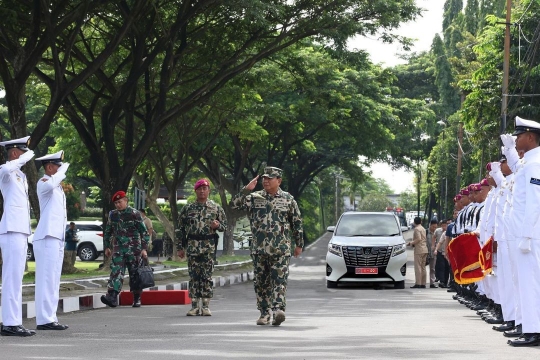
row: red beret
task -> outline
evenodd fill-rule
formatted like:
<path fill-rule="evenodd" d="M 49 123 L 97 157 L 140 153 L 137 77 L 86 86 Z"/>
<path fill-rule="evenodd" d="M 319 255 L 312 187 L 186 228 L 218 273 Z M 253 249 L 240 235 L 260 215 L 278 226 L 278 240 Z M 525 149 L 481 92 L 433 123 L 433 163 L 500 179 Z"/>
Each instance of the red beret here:
<path fill-rule="evenodd" d="M 208 186 L 210 185 L 208 180 L 204 179 L 200 179 L 195 183 L 194 190 L 196 190 L 202 186 Z"/>
<path fill-rule="evenodd" d="M 125 197 L 126 197 L 126 193 L 124 191 L 120 190 L 115 193 L 112 198 L 112 202 L 118 201 L 119 200 Z"/>
<path fill-rule="evenodd" d="M 483 186 L 490 186 L 490 185 L 487 178 L 485 178 L 481 180 L 480 185 Z"/>
<path fill-rule="evenodd" d="M 489 161 L 486 165 L 486 169 L 487 171 L 491 171 L 491 164 Z"/>
<path fill-rule="evenodd" d="M 465 188 L 460 191 L 460 195 L 464 196 L 468 196 L 469 195 L 469 191 L 468 188 Z"/>

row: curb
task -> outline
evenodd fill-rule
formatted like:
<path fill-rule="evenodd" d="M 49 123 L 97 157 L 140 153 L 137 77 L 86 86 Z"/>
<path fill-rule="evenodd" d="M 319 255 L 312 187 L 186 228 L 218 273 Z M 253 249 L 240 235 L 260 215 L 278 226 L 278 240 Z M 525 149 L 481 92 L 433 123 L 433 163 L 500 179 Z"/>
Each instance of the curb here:
<path fill-rule="evenodd" d="M 86 294 L 77 296 L 65 297 L 59 299 L 57 314 L 69 313 L 72 312 L 104 308 L 107 306 L 101 302 L 100 298 L 103 293 Z M 221 287 L 254 280 L 253 279 L 253 271 L 249 272 L 243 272 L 239 274 L 224 276 L 217 276 L 213 278 L 214 287 Z M 188 288 L 189 281 L 182 281 L 182 282 L 156 286 L 143 291 L 170 290 L 187 290 Z M 23 319 L 28 319 L 35 318 L 35 301 L 29 301 L 27 302 L 23 302 L 22 309 Z M 0 314 L 0 322 L 1 320 L 1 312 Z"/>

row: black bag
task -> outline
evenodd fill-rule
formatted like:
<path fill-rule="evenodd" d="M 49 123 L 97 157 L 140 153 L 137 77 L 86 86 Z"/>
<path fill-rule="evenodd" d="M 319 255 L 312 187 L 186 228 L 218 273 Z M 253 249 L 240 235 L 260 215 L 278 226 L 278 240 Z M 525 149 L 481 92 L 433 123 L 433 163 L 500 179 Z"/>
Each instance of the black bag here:
<path fill-rule="evenodd" d="M 430 263 L 432 258 L 430 254 L 428 254 L 426 258 L 426 262 L 425 266 L 430 266 Z"/>
<path fill-rule="evenodd" d="M 138 265 L 137 272 L 137 284 L 139 289 L 143 289 L 148 288 L 155 286 L 153 270 L 148 264 L 147 259 L 146 261 L 141 258 Z"/>

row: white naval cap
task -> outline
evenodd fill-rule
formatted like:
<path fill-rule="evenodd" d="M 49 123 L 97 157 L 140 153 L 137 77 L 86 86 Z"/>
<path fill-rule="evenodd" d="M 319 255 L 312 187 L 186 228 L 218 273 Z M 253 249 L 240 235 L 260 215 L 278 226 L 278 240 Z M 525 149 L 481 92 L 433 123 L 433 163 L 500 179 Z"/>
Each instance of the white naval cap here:
<path fill-rule="evenodd" d="M 14 148 L 17 148 L 26 151 L 30 149 L 28 147 L 30 143 L 30 136 L 27 136 L 22 138 L 1 142 L 0 141 L 0 146 L 4 146 L 7 150 Z"/>
<path fill-rule="evenodd" d="M 62 161 L 64 160 L 64 151 L 62 150 L 53 154 L 49 154 L 35 159 L 35 160 L 39 160 L 43 163 L 41 164 L 44 165 L 48 163 L 53 163 L 57 165 L 62 165 Z"/>
<path fill-rule="evenodd" d="M 534 132 L 538 134 L 540 134 L 540 123 L 539 123 L 535 121 L 523 119 L 518 116 L 516 116 L 515 121 L 515 130 L 513 134 L 511 135 L 518 135 L 527 132 Z"/>

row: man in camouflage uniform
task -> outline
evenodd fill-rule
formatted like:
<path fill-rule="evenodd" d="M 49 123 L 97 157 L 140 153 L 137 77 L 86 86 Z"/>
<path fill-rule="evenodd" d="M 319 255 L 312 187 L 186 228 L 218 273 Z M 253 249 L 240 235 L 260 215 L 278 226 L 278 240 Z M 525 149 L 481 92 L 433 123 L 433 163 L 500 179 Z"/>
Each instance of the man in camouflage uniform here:
<path fill-rule="evenodd" d="M 209 305 L 210 300 L 213 296 L 213 287 L 212 276 L 215 260 L 214 256 L 219 238 L 215 231 L 225 231 L 227 224 L 224 210 L 212 200 L 207 200 L 210 192 L 209 182 L 205 179 L 199 179 L 194 186 L 197 199 L 194 203 L 190 203 L 183 207 L 179 215 L 178 244 L 177 243 L 178 255 L 182 258 L 187 253 L 188 270 L 190 278 L 189 285 L 189 296 L 192 302 L 192 308 L 188 311 L 187 316 L 211 316 Z"/>
<path fill-rule="evenodd" d="M 251 226 L 253 237 L 251 248 L 251 255 L 254 267 L 254 286 L 257 299 L 257 306 L 261 313 L 260 318 L 256 321 L 257 325 L 267 325 L 270 321 L 270 307 L 272 308 L 273 318 L 272 325 L 278 326 L 285 320 L 286 292 L 290 258 L 293 253 L 296 258 L 301 254 L 303 246 L 303 232 L 301 215 L 297 204 L 292 195 L 281 190 L 282 170 L 274 167 L 266 167 L 263 176 L 263 184 L 264 190 L 253 192 L 259 176 L 256 177 L 235 196 L 232 201 L 233 208 L 240 209 L 247 211 Z M 295 244 L 294 253 L 291 248 L 293 239 Z"/>
<path fill-rule="evenodd" d="M 147 248 L 149 240 L 149 235 L 143 221 L 141 214 L 136 210 L 128 206 L 128 200 L 124 191 L 118 191 L 111 197 L 117 210 L 112 210 L 109 215 L 104 235 L 105 254 L 108 258 L 112 254 L 111 274 L 108 283 L 108 290 L 107 294 L 101 297 L 101 301 L 112 308 L 118 306 L 117 297 L 122 288 L 124 274 L 127 266 L 130 278 L 130 290 L 133 294 L 133 307 L 141 307 L 140 297 L 142 289 L 138 286 L 137 280 L 137 270 L 139 261 L 141 257 L 147 260 Z"/>

